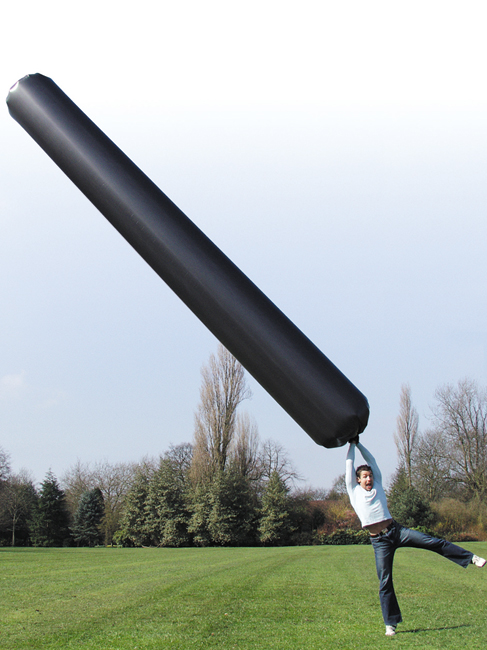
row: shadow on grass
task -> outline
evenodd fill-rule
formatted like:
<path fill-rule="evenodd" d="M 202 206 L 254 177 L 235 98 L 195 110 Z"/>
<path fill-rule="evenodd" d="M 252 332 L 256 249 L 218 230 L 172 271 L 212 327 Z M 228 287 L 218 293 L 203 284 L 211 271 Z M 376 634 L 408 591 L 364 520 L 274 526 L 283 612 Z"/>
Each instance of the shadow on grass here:
<path fill-rule="evenodd" d="M 472 626 L 469 624 L 461 624 L 463 625 L 450 626 L 446 626 L 426 628 L 419 628 L 407 630 L 397 630 L 395 635 L 426 632 L 437 631 L 453 630 L 462 628 L 466 628 Z"/>

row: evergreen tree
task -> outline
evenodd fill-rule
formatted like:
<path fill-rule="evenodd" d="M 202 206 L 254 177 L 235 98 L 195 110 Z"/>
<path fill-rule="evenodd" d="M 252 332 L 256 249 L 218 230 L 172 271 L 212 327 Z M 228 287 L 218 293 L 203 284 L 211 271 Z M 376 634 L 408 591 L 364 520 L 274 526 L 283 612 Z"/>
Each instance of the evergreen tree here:
<path fill-rule="evenodd" d="M 120 524 L 120 528 L 115 535 L 115 539 L 124 546 L 147 546 L 153 544 L 148 526 L 147 507 L 147 503 L 149 488 L 153 472 L 153 467 L 146 465 L 142 465 L 137 471 L 131 486 L 126 495 L 124 501 L 123 512 Z"/>
<path fill-rule="evenodd" d="M 408 478 L 406 469 L 403 466 L 398 469 L 393 477 L 392 483 L 388 493 L 388 504 L 391 515 L 402 524 L 408 527 L 421 527 L 430 528 L 434 523 L 435 517 L 428 502 L 423 498 L 418 490 L 412 487 L 408 487 Z"/>
<path fill-rule="evenodd" d="M 400 465 L 395 471 L 390 480 L 389 486 L 387 492 L 388 504 L 393 503 L 396 499 L 400 499 L 400 495 L 408 488 L 408 478 L 406 470 L 404 466 Z"/>
<path fill-rule="evenodd" d="M 289 490 L 277 471 L 273 471 L 266 485 L 262 496 L 261 515 L 258 532 L 260 542 L 265 545 L 283 545 L 288 542 L 293 531 L 293 527 L 291 517 L 292 504 L 288 494 Z"/>
<path fill-rule="evenodd" d="M 50 547 L 66 545 L 70 543 L 69 518 L 64 492 L 60 488 L 58 483 L 53 473 L 50 470 L 41 486 L 31 525 L 31 540 L 34 546 L 43 546 Z"/>
<path fill-rule="evenodd" d="M 212 507 L 212 483 L 209 481 L 197 483 L 192 491 L 189 505 L 191 513 L 191 515 L 188 527 L 188 532 L 192 535 L 193 543 L 198 546 L 206 547 L 212 545 L 212 539 L 208 524 Z"/>
<path fill-rule="evenodd" d="M 247 545 L 255 542 L 255 531 L 257 516 L 257 510 L 256 497 L 250 486 L 250 480 L 230 468 L 223 471 L 216 472 L 210 481 L 197 485 L 192 494 L 191 507 L 191 517 L 188 529 L 193 536 L 193 542 L 200 546 L 208 546 L 212 545 L 227 546 Z"/>
<path fill-rule="evenodd" d="M 157 470 L 152 463 L 144 463 L 138 470 L 124 501 L 123 515 L 121 521 L 121 527 L 116 536 L 118 541 L 124 545 L 147 546 L 183 546 L 190 542 L 187 530 L 189 515 L 186 505 L 187 478 L 191 464 L 191 445 L 180 445 L 173 447 L 161 458 Z"/>
<path fill-rule="evenodd" d="M 154 544 L 160 546 L 179 547 L 189 544 L 188 527 L 189 514 L 186 506 L 185 491 L 186 486 L 185 477 L 185 472 L 181 472 L 180 466 L 170 454 L 166 454 L 161 460 L 158 470 L 153 475 L 149 485 L 146 505 L 147 519 L 147 528 Z"/>
<path fill-rule="evenodd" d="M 208 528 L 213 544 L 224 546 L 237 546 L 248 545 L 255 541 L 254 531 L 256 518 L 256 511 L 255 502 L 250 487 L 249 480 L 238 472 L 230 469 L 216 473 L 213 479 L 210 492 L 210 510 L 208 520 Z"/>
<path fill-rule="evenodd" d="M 87 546 L 92 547 L 101 543 L 103 536 L 100 526 L 104 513 L 104 502 L 102 492 L 98 487 L 84 492 L 81 496 L 77 510 L 74 517 L 74 523 L 71 529 L 74 539 L 78 546 Z"/>

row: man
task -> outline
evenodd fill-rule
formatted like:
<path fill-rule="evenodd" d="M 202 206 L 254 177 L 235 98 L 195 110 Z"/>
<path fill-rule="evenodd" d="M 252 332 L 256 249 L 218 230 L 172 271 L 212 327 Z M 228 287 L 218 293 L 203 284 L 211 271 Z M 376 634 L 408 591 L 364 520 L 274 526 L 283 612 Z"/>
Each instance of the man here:
<path fill-rule="evenodd" d="M 385 493 L 382 484 L 381 473 L 372 455 L 360 442 L 357 435 L 350 443 L 346 461 L 346 486 L 351 503 L 363 526 L 370 534 L 375 556 L 377 573 L 379 580 L 379 597 L 387 636 L 394 636 L 397 625 L 403 621 L 394 590 L 392 578 L 392 569 L 394 554 L 398 547 L 411 547 L 425 549 L 436 552 L 465 568 L 472 563 L 480 568 L 486 564 L 486 560 L 477 556 L 470 552 L 445 540 L 432 537 L 423 533 L 409 529 L 394 521 L 389 512 Z M 354 469 L 355 450 L 357 446 L 367 464 Z"/>

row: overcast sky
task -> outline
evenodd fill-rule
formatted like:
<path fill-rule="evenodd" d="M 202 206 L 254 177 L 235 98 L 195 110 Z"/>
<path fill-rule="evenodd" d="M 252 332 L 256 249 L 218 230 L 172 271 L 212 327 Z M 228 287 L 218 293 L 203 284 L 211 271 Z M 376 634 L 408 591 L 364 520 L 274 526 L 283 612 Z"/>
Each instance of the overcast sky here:
<path fill-rule="evenodd" d="M 5 93 L 23 75 L 39 72 L 52 78 L 91 119 L 274 301 L 368 398 L 372 415 L 361 440 L 376 456 L 386 477 L 396 468 L 395 431 L 401 385 L 409 382 L 422 429 L 427 430 L 436 387 L 468 377 L 486 383 L 487 299 L 487 188 L 487 109 L 485 17 L 482 2 L 315 2 L 141 1 L 129 5 L 91 0 L 75 5 L 50 1 L 26 2 L 2 10 L 0 81 Z M 135 461 L 164 452 L 170 445 L 192 440 L 194 412 L 199 401 L 200 371 L 218 342 L 84 197 L 3 108 L 0 119 L 0 445 L 10 453 L 13 469 L 28 468 L 40 482 L 50 467 L 59 478 L 75 461 Z M 243 406 L 256 420 L 261 437 L 282 442 L 308 485 L 327 488 L 344 469 L 345 448 L 330 450 L 317 446 L 251 377 L 252 399 Z"/>

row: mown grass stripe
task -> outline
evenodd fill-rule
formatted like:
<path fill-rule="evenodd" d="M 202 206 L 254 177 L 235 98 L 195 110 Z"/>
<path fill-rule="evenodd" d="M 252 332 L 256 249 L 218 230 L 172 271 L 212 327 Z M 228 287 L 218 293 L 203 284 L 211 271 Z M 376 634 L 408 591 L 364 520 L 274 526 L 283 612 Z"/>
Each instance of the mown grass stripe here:
<path fill-rule="evenodd" d="M 11 650 L 81 648 L 92 650 L 150 650 L 170 648 L 304 650 L 351 649 L 373 644 L 375 648 L 390 647 L 391 640 L 385 638 L 378 600 L 373 552 L 370 547 L 357 546 L 333 547 L 163 549 L 0 549 L 0 649 Z M 487 648 L 487 630 L 482 617 L 487 596 L 487 570 L 462 569 L 430 553 L 401 548 L 396 557 L 395 581 L 405 620 L 393 642 L 402 648 Z M 466 545 L 479 554 L 487 554 L 487 545 L 482 543 Z"/>

